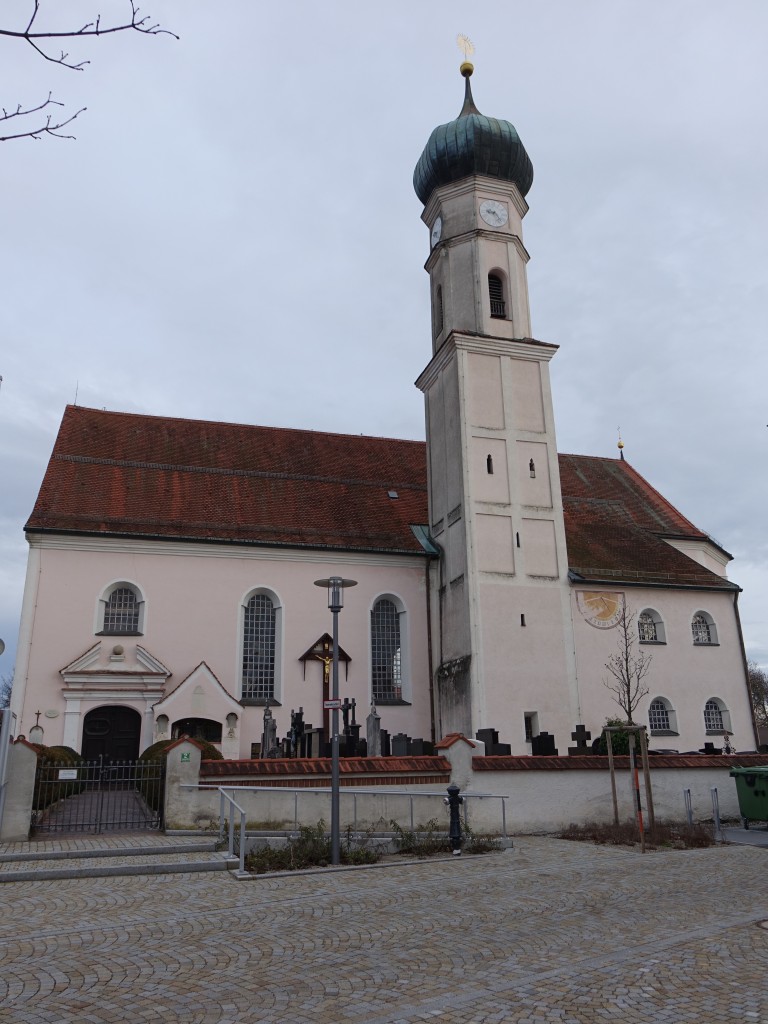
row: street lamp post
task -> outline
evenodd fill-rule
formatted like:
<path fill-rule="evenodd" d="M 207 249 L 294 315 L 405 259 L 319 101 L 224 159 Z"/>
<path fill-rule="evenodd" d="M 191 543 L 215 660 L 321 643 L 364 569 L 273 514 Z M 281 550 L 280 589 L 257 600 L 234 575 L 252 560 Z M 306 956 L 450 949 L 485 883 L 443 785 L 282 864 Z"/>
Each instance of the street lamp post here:
<path fill-rule="evenodd" d="M 334 576 L 327 579 L 317 580 L 314 585 L 328 589 L 328 606 L 332 613 L 332 637 L 333 641 L 332 660 L 332 710 L 331 725 L 332 739 L 331 743 L 332 763 L 331 796 L 331 863 L 336 866 L 340 863 L 339 764 L 339 720 L 338 715 L 339 695 L 338 672 L 339 661 L 338 642 L 338 614 L 343 606 L 343 589 L 357 585 L 357 581 L 345 579 L 339 576 Z"/>

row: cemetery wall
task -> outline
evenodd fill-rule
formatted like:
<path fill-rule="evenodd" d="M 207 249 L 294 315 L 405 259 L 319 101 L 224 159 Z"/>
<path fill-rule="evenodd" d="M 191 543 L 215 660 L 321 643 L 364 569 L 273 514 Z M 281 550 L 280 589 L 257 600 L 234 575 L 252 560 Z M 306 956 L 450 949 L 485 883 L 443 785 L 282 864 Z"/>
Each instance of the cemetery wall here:
<path fill-rule="evenodd" d="M 479 831 L 501 831 L 501 801 L 490 797 L 506 797 L 506 824 L 509 834 L 557 832 L 572 822 L 610 822 L 614 816 L 607 758 L 591 757 L 481 757 L 482 745 L 458 736 L 440 742 L 440 758 L 379 758 L 372 771 L 351 775 L 349 764 L 340 789 L 341 827 L 366 828 L 395 820 L 405 828 L 426 823 L 429 819 L 448 820 L 442 798 L 450 778 L 467 797 L 467 816 L 470 826 Z M 330 820 L 330 782 L 326 762 L 252 762 L 252 774 L 242 775 L 242 762 L 209 762 L 217 766 L 217 776 L 206 775 L 191 741 L 181 741 L 169 755 L 166 818 L 167 828 L 198 828 L 212 825 L 219 820 L 219 785 L 232 787 L 249 825 L 283 830 Z M 704 756 L 652 757 L 651 774 L 656 819 L 683 820 L 685 816 L 684 789 L 690 789 L 694 817 L 698 820 L 712 819 L 712 788 L 717 787 L 721 817 L 737 820 L 739 812 L 735 783 L 728 775 L 731 765 L 768 765 L 768 755 Z M 628 757 L 616 757 L 617 799 L 622 820 L 633 816 L 633 794 Z M 268 772 L 280 772 L 267 788 Z M 646 800 L 641 773 L 641 797 L 644 808 Z M 260 786 L 259 791 L 249 791 L 245 786 Z M 417 761 L 422 772 L 413 770 Z"/>

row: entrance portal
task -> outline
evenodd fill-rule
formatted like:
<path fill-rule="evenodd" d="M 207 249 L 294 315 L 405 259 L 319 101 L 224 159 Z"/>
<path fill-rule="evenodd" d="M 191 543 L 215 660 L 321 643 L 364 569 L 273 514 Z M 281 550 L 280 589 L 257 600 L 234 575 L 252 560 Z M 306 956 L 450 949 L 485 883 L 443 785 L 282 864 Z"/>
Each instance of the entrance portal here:
<path fill-rule="evenodd" d="M 92 710 L 87 713 L 84 720 L 82 750 L 82 757 L 88 761 L 95 761 L 102 757 L 107 761 L 132 761 L 138 758 L 142 720 L 141 715 L 130 707 L 106 705 Z"/>

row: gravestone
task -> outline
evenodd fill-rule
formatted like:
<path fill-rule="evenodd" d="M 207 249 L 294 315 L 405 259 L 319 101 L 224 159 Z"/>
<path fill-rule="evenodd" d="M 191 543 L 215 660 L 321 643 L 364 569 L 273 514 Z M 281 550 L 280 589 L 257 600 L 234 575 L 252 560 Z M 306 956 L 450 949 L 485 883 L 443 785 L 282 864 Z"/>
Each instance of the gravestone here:
<path fill-rule="evenodd" d="M 310 725 L 306 725 L 303 740 L 304 756 L 308 758 L 318 758 L 322 756 L 322 751 L 324 747 L 324 741 L 323 730 L 319 728 L 314 728 Z"/>
<path fill-rule="evenodd" d="M 577 724 L 574 731 L 571 733 L 571 737 L 576 743 L 575 747 L 568 748 L 568 756 L 586 756 L 592 753 L 592 749 L 587 742 L 591 739 L 591 732 L 585 728 L 584 724 Z"/>
<path fill-rule="evenodd" d="M 382 729 L 380 730 L 381 748 L 381 756 L 387 757 L 391 756 L 391 745 L 389 731 Z"/>
<path fill-rule="evenodd" d="M 531 742 L 532 748 L 532 755 L 537 756 L 558 756 L 558 751 L 555 746 L 555 740 L 553 736 L 547 732 L 542 732 L 533 737 Z"/>
<path fill-rule="evenodd" d="M 376 705 L 372 703 L 370 712 L 366 720 L 366 731 L 368 756 L 377 757 L 382 755 L 381 728 L 381 719 L 376 710 Z"/>
<path fill-rule="evenodd" d="M 291 726 L 289 733 L 290 747 L 289 757 L 297 757 L 301 756 L 301 743 L 304 733 L 303 706 L 297 712 L 292 710 L 290 718 Z"/>
<path fill-rule="evenodd" d="M 263 722 L 263 728 L 261 746 L 261 758 L 278 757 L 276 732 L 277 726 L 270 708 L 268 704 L 264 711 Z"/>
<path fill-rule="evenodd" d="M 403 733 L 397 733 L 391 739 L 391 756 L 408 756 L 410 753 L 410 746 L 411 742 L 410 737 Z"/>
<path fill-rule="evenodd" d="M 511 744 L 498 743 L 498 730 L 487 728 L 476 731 L 476 739 L 484 743 L 486 756 L 509 756 L 511 753 Z"/>

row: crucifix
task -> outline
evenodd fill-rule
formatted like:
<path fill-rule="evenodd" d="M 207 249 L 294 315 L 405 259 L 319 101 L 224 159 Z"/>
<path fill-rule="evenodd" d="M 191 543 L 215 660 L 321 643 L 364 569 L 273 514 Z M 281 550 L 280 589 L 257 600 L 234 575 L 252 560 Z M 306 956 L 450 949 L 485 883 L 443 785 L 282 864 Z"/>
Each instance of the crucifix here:
<path fill-rule="evenodd" d="M 330 711 L 323 705 L 330 697 L 332 664 L 333 660 L 333 643 L 332 638 L 328 633 L 324 633 L 299 659 L 304 665 L 304 674 L 306 679 L 306 663 L 310 660 L 319 661 L 322 665 L 323 736 L 327 742 L 330 738 Z M 347 680 L 350 656 L 339 646 L 339 661 L 344 663 Z"/>

